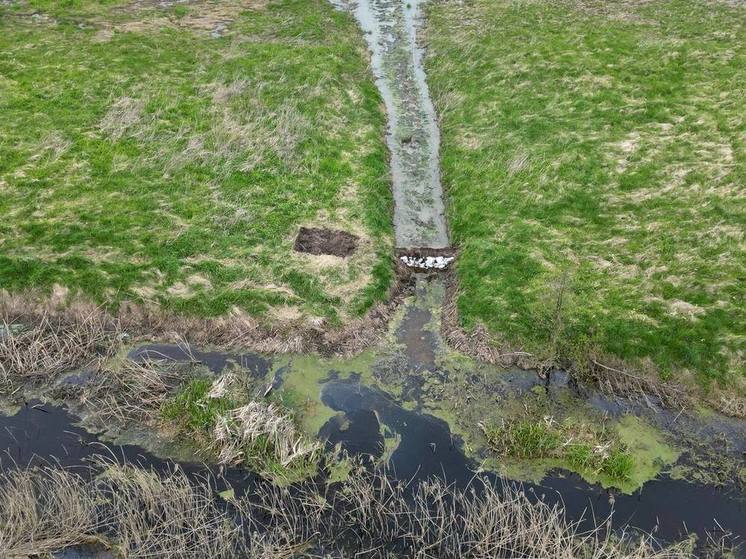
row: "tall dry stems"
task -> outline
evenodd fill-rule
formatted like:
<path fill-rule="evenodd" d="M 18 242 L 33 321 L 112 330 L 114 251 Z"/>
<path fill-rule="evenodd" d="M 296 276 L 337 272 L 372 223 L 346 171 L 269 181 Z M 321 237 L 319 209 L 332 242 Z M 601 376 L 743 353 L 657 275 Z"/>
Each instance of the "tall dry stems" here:
<path fill-rule="evenodd" d="M 295 461 L 311 457 L 320 451 L 321 445 L 316 441 L 309 441 L 296 427 L 290 418 L 275 405 L 261 402 L 251 402 L 218 417 L 214 430 L 214 443 L 219 453 L 220 462 L 226 464 L 235 464 L 246 458 L 247 448 L 266 447 L 267 452 L 285 468 Z"/>
<path fill-rule="evenodd" d="M 45 314 L 40 315 L 30 324 L 12 322 L 6 317 L 0 317 L 0 381 L 7 383 L 17 380 L 26 380 L 49 379 L 62 372 L 91 364 L 110 351 L 112 342 L 117 333 L 116 323 L 102 313 L 94 312 L 83 316 L 69 316 L 65 319 Z"/>
<path fill-rule="evenodd" d="M 92 472 L 83 475 L 51 466 L 11 471 L 0 475 L 0 557 L 15 557 L 46 553 L 77 543 L 106 540 L 128 558 L 278 558 L 335 556 L 375 558 L 404 557 L 416 559 L 439 558 L 493 559 L 503 557 L 539 557 L 549 559 L 655 559 L 692 557 L 687 543 L 663 549 L 644 534 L 632 541 L 606 529 L 606 525 L 584 532 L 577 522 L 568 521 L 560 504 L 549 504 L 511 485 L 494 485 L 480 480 L 471 487 L 458 489 L 438 479 L 411 484 L 397 482 L 356 462 L 349 479 L 333 486 L 308 482 L 288 488 L 262 483 L 245 496 L 220 506 L 209 481 L 191 480 L 179 469 L 159 474 L 136 467 L 101 461 Z"/>

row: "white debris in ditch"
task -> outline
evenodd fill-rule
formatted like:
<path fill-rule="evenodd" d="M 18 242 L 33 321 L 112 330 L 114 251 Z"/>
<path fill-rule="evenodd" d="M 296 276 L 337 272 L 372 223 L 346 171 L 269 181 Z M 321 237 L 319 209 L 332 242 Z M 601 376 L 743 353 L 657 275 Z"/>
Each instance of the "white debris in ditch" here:
<path fill-rule="evenodd" d="M 414 268 L 427 269 L 437 269 L 441 270 L 446 268 L 455 257 L 439 256 L 425 256 L 421 257 L 413 256 L 401 256 L 400 259 L 406 266 Z"/>

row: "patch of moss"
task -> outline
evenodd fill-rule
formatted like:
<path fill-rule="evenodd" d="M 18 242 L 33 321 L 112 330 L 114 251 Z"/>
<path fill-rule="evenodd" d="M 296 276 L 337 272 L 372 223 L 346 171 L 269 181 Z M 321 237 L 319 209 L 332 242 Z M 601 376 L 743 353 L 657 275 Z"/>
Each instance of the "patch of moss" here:
<path fill-rule="evenodd" d="M 665 466 L 675 463 L 681 452 L 666 442 L 660 431 L 641 418 L 630 415 L 626 415 L 617 422 L 614 427 L 619 436 L 621 441 L 628 449 L 634 460 L 634 465 L 629 480 L 619 488 L 626 492 L 631 492 L 640 487 L 645 482 L 657 476 Z M 604 485 L 609 484 L 610 480 L 602 478 L 600 480 Z"/>
<path fill-rule="evenodd" d="M 482 426 L 489 449 L 500 455 L 523 460 L 545 460 L 547 465 L 560 465 L 571 468 L 583 475 L 608 479 L 613 485 L 620 486 L 630 480 L 636 464 L 632 455 L 625 444 L 601 427 L 567 420 L 560 422 L 545 418 L 537 421 L 528 419 L 512 422 L 503 421 L 500 425 L 488 424 Z"/>
<path fill-rule="evenodd" d="M 361 382 L 374 383 L 371 370 L 375 355 L 373 351 L 367 351 L 350 360 L 334 359 L 327 359 L 311 355 L 295 355 L 291 357 L 285 372 L 279 392 L 283 402 L 295 411 L 303 430 L 309 435 L 316 436 L 323 425 L 337 413 L 321 401 L 321 384 L 332 375 L 344 380 L 355 374 L 360 376 Z"/>
<path fill-rule="evenodd" d="M 327 472 L 326 483 L 329 484 L 346 481 L 349 477 L 353 469 L 353 463 L 349 457 L 334 459 L 327 466 Z"/>

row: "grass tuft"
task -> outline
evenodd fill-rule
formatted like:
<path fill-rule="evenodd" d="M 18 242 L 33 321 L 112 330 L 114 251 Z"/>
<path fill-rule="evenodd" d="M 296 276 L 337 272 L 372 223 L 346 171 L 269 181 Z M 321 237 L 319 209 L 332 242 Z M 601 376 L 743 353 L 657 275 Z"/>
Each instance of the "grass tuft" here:
<path fill-rule="evenodd" d="M 614 483 L 620 483 L 630 480 L 634 472 L 635 460 L 619 438 L 605 430 L 567 420 L 560 423 L 549 417 L 542 420 L 503 420 L 501 424 L 493 423 L 480 424 L 490 450 L 499 455 L 522 459 L 535 460 L 550 459 L 569 466 L 581 473 L 591 473 L 604 476 Z"/>

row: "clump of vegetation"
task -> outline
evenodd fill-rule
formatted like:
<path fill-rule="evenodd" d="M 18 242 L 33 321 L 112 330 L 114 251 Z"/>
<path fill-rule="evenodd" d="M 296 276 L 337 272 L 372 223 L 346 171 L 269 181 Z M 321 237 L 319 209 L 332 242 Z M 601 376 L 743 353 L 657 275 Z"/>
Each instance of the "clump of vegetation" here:
<path fill-rule="evenodd" d="M 476 0 L 472 2 L 437 2 L 429 4 L 426 35 L 428 79 L 442 127 L 441 161 L 453 241 L 460 249 L 457 270 L 459 278 L 458 308 L 463 325 L 476 333 L 483 324 L 507 346 L 558 361 L 621 360 L 620 370 L 636 370 L 683 383 L 693 372 L 703 384 L 717 379 L 736 391 L 732 378 L 745 376 L 743 333 L 746 329 L 743 273 L 746 160 L 744 96 L 733 84 L 746 82 L 746 10 L 741 2 L 685 0 L 606 2 L 537 0 L 531 2 Z"/>
<path fill-rule="evenodd" d="M 243 464 L 263 475 L 286 482 L 304 478 L 318 470 L 321 453 L 321 443 L 310 440 L 299 430 L 288 411 L 276 403 L 247 399 L 250 394 L 249 388 L 243 385 L 237 376 L 227 374 L 215 380 L 204 378 L 195 378 L 181 388 L 177 394 L 164 402 L 161 409 L 162 417 L 175 425 L 182 433 L 198 440 L 201 445 L 215 454 L 220 463 L 231 465 Z"/>
<path fill-rule="evenodd" d="M 321 445 L 318 441 L 309 441 L 299 430 L 293 421 L 276 404 L 260 402 L 249 402 L 248 404 L 219 415 L 213 430 L 214 444 L 219 450 L 220 463 L 233 464 L 244 462 L 256 470 L 281 476 L 291 468 L 299 473 L 313 473 L 317 466 Z"/>
<path fill-rule="evenodd" d="M 187 383 L 176 395 L 163 403 L 162 414 L 164 418 L 174 421 L 180 424 L 183 429 L 200 433 L 210 431 L 215 425 L 219 416 L 226 413 L 233 408 L 237 407 L 237 403 L 225 396 L 211 396 L 211 390 L 214 380 L 207 378 L 196 378 Z"/>
<path fill-rule="evenodd" d="M 115 322 L 100 313 L 71 313 L 63 318 L 46 314 L 37 315 L 33 324 L 29 325 L 13 321 L 13 317 L 0 312 L 0 390 L 27 382 L 46 381 L 65 371 L 91 364 L 110 353 L 117 330 Z"/>
<path fill-rule="evenodd" d="M 161 557 L 187 558 L 208 557 L 231 559 L 240 556 L 245 547 L 240 530 L 219 507 L 210 484 L 192 484 L 183 473 L 172 472 L 161 476 L 138 467 L 100 461 L 86 476 L 50 466 L 25 470 L 14 470 L 0 475 L 0 555 L 7 557 L 47 556 L 69 546 L 85 544 L 100 544 L 113 549 L 115 556 L 132 558 Z"/>
<path fill-rule="evenodd" d="M 4 557 L 43 556 L 72 545 L 98 543 L 111 548 L 118 555 L 134 559 L 159 557 L 194 559 L 207 557 L 272 559 L 319 556 L 318 549 L 331 556 L 363 556 L 373 559 L 426 557 L 488 559 L 499 557 L 540 557 L 548 559 L 681 559 L 693 557 L 690 542 L 663 548 L 650 536 L 628 538 L 614 534 L 603 521 L 596 530 L 583 531 L 578 524 L 567 520 L 562 506 L 533 498 L 514 486 L 497 486 L 477 478 L 469 488 L 459 489 L 438 479 L 410 484 L 399 483 L 356 462 L 352 476 L 327 488 L 311 482 L 295 485 L 292 490 L 263 482 L 249 494 L 234 496 L 227 505 L 219 503 L 214 488 L 202 478 L 190 480 L 180 468 L 160 474 L 134 466 L 100 461 L 91 472 L 71 471 L 52 466 L 13 470 L 0 474 L 0 554 Z"/>
<path fill-rule="evenodd" d="M 504 420 L 500 423 L 480 424 L 490 450 L 497 454 L 522 459 L 550 459 L 569 464 L 573 468 L 582 473 L 591 472 L 595 475 L 603 475 L 613 481 L 622 482 L 630 479 L 634 468 L 634 460 L 624 444 L 619 441 L 617 437 L 606 430 L 568 420 L 559 422 L 550 417 L 546 417 L 540 420 L 523 419 L 517 420 Z"/>

